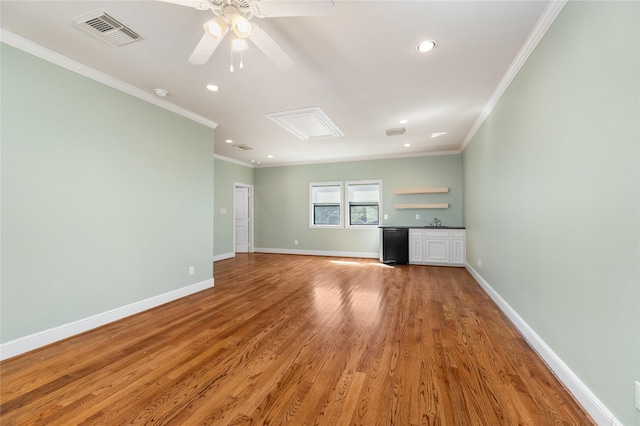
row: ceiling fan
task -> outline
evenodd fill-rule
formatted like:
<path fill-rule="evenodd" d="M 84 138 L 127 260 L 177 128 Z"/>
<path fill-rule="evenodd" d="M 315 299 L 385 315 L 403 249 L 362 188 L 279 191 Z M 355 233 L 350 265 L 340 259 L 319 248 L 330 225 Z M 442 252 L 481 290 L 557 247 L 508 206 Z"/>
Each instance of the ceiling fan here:
<path fill-rule="evenodd" d="M 284 69 L 292 67 L 295 63 L 284 50 L 262 29 L 250 20 L 254 18 L 309 16 L 325 16 L 330 14 L 333 6 L 333 0 L 159 0 L 164 2 L 191 7 L 201 10 L 211 10 L 215 16 L 204 24 L 204 34 L 189 58 L 189 62 L 200 65 L 207 62 L 226 34 L 230 32 L 232 46 L 239 46 L 232 49 L 242 51 L 247 39 L 257 46 L 261 51 L 277 65 Z M 229 71 L 233 72 L 233 62 Z M 239 65 L 242 69 L 242 60 Z"/>

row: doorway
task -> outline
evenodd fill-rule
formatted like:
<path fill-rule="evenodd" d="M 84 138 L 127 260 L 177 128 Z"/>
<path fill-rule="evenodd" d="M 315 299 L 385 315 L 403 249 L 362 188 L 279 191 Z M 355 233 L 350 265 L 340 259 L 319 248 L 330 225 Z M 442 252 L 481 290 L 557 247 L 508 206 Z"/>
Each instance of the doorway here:
<path fill-rule="evenodd" d="M 253 186 L 239 183 L 234 183 L 234 249 L 235 253 L 249 253 L 253 252 Z"/>

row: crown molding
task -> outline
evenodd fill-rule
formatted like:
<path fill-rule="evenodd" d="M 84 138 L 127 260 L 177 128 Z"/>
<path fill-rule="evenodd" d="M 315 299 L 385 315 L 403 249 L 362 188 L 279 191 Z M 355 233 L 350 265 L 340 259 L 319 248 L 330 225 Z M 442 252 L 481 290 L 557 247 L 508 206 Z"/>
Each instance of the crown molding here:
<path fill-rule="evenodd" d="M 529 36 L 508 69 L 480 115 L 472 127 L 462 144 L 459 150 L 463 151 L 470 142 L 491 112 L 530 56 L 568 1 L 569 0 L 551 0 L 541 15 Z"/>
<path fill-rule="evenodd" d="M 18 49 L 59 66 L 140 99 L 201 124 L 214 129 L 219 125 L 216 122 L 201 116 L 161 98 L 99 71 L 51 50 L 9 31 L 5 29 L 0 29 L 0 42 L 4 43 Z"/>
<path fill-rule="evenodd" d="M 416 153 L 400 154 L 394 154 L 371 156 L 364 156 L 334 159 L 296 162 L 271 164 L 262 164 L 253 166 L 257 168 L 282 167 L 317 164 L 326 164 L 352 162 L 397 159 L 434 156 L 451 155 L 460 154 L 462 150 L 447 150 L 443 151 L 437 151 Z"/>
<path fill-rule="evenodd" d="M 223 156 L 218 154 L 214 154 L 214 158 L 224 161 L 229 162 L 250 168 L 254 168 L 254 164 L 248 164 L 245 162 L 228 157 Z"/>

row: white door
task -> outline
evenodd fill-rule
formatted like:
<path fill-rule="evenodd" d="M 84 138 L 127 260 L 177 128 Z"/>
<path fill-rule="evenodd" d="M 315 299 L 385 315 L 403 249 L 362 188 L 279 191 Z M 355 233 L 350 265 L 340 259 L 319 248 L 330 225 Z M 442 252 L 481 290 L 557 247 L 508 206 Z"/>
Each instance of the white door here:
<path fill-rule="evenodd" d="M 249 240 L 250 232 L 249 219 L 250 221 L 249 212 L 249 188 L 245 187 L 235 187 L 235 194 L 234 198 L 235 202 L 235 252 L 245 253 L 249 252 Z"/>

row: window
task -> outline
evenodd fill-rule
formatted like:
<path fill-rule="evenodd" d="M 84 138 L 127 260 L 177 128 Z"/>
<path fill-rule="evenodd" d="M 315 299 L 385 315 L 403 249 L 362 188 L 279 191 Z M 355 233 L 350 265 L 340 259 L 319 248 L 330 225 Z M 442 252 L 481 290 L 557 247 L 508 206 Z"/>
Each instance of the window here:
<path fill-rule="evenodd" d="M 377 227 L 380 223 L 379 215 L 381 210 L 381 180 L 370 180 L 368 181 L 330 182 L 322 182 L 310 183 L 310 227 L 321 227 L 340 228 L 344 226 L 354 229 L 371 228 Z"/>
<path fill-rule="evenodd" d="M 323 183 L 310 183 L 310 203 L 311 207 L 310 216 L 310 227 L 342 227 L 342 193 L 343 187 L 342 182 L 327 182 Z"/>
<path fill-rule="evenodd" d="M 347 227 L 357 228 L 376 227 L 380 224 L 379 217 L 381 198 L 381 181 L 358 181 L 346 182 L 347 194 L 348 215 Z"/>

